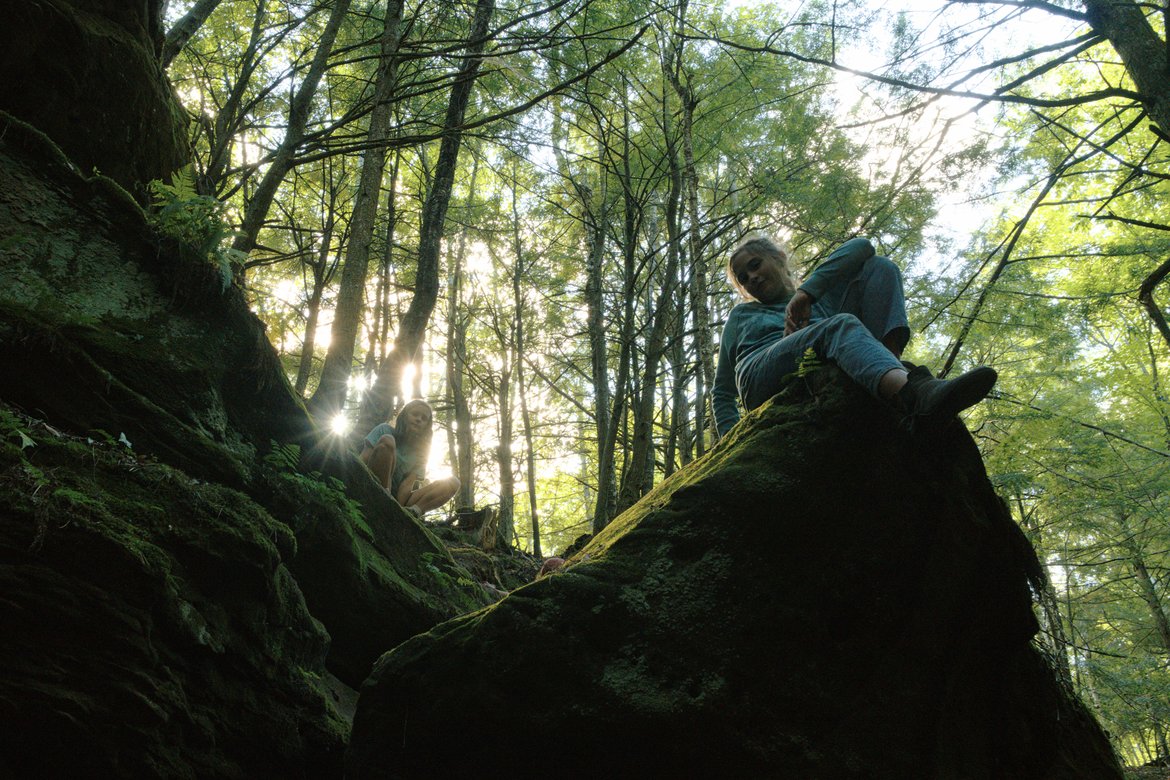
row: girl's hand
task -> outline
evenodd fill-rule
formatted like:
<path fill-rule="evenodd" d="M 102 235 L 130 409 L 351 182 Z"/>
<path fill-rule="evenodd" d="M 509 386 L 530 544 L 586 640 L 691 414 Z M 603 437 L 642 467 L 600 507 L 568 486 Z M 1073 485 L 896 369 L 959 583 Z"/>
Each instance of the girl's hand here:
<path fill-rule="evenodd" d="M 785 316 L 785 336 L 789 335 L 805 327 L 809 324 L 813 299 L 809 294 L 799 288 L 787 305 Z"/>

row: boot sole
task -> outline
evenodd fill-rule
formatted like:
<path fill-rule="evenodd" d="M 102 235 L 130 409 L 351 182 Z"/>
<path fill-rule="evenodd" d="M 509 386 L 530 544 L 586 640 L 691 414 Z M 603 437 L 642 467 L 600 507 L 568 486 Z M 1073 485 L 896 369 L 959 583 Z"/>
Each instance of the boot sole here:
<path fill-rule="evenodd" d="M 934 419 L 948 419 L 983 400 L 994 386 L 998 378 L 997 372 L 991 367 L 978 367 L 953 380 L 955 384 L 951 390 L 936 409 L 922 416 Z"/>

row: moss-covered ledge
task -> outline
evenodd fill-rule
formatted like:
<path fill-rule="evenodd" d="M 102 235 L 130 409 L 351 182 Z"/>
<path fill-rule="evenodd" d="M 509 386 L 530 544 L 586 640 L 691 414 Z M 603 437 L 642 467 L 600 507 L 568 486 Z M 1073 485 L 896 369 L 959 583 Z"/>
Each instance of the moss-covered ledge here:
<path fill-rule="evenodd" d="M 333 635 L 329 663 L 351 686 L 359 685 L 380 653 L 445 619 L 486 602 L 488 597 L 448 555 L 440 543 L 381 490 L 356 458 L 320 435 L 289 384 L 263 328 L 237 287 L 223 289 L 217 267 L 195 260 L 155 234 L 139 206 L 111 180 L 82 176 L 47 137 L 16 119 L 0 116 L 0 273 L 10 282 L 0 287 L 0 398 L 77 435 L 118 439 L 193 478 L 245 492 L 299 536 L 298 554 L 287 559 L 314 613 Z M 296 446 L 305 458 L 281 478 L 273 478 L 265 456 L 273 447 Z M 317 484 L 333 478 L 341 490 L 322 491 Z"/>
<path fill-rule="evenodd" d="M 1037 627 L 1029 594 L 1041 573 L 1034 554 L 992 488 L 973 440 L 957 421 L 936 441 L 902 437 L 894 415 L 848 381 L 831 381 L 810 391 L 802 380 L 745 419 L 709 453 L 670 477 L 590 542 L 559 572 L 515 591 L 497 604 L 414 637 L 382 658 L 361 691 L 346 766 L 347 778 L 381 777 L 386 766 L 403 778 L 451 774 L 544 776 L 549 765 L 521 760 L 531 744 L 556 744 L 556 773 L 570 777 L 783 777 L 885 779 L 920 777 L 1121 779 L 1108 739 L 1031 643 Z M 450 733 L 459 734 L 460 751 L 443 750 Z"/>
<path fill-rule="evenodd" d="M 175 777 L 336 776 L 349 727 L 330 691 L 325 663 L 330 638 L 310 612 L 285 562 L 295 556 L 297 542 L 290 529 L 243 493 L 191 477 L 117 442 L 72 436 L 0 405 L 0 638 L 0 729 L 22 737 L 9 743 L 0 762 L 0 771 L 15 776 L 162 776 Z"/>

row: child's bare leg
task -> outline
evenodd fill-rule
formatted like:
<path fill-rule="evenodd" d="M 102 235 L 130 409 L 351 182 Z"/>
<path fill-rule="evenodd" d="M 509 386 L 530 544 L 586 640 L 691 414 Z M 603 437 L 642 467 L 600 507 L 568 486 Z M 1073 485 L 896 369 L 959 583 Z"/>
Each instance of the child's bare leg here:
<path fill-rule="evenodd" d="M 383 435 L 372 449 L 367 448 L 362 451 L 362 459 L 378 481 L 384 488 L 389 489 L 396 464 L 396 441 L 392 435 Z"/>
<path fill-rule="evenodd" d="M 421 488 L 413 492 L 407 500 L 406 507 L 417 507 L 419 512 L 423 513 L 443 505 L 453 497 L 458 490 L 460 485 L 459 479 L 454 476 L 429 482 Z"/>

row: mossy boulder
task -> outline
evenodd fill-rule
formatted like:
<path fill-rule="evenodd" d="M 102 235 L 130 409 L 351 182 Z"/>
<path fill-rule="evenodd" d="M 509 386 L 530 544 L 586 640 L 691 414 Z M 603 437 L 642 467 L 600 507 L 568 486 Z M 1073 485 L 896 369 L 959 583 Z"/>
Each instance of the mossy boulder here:
<path fill-rule="evenodd" d="M 338 777 L 349 722 L 339 713 L 323 667 L 330 637 L 310 613 L 285 561 L 294 557 L 297 543 L 291 531 L 243 493 L 196 479 L 117 444 L 69 436 L 0 407 L 0 661 L 0 729 L 10 736 L 0 756 L 0 774 L 9 777 Z"/>
<path fill-rule="evenodd" d="M 1092 718 L 1055 676 L 1036 647 L 1030 585 L 1042 576 L 1034 554 L 989 483 L 973 440 L 957 423 L 932 443 L 904 439 L 891 413 L 846 381 L 832 381 L 812 394 L 800 383 L 747 418 L 709 454 L 667 480 L 587 545 L 563 571 L 518 590 L 497 604 L 413 638 L 382 658 L 361 691 L 346 765 L 348 777 L 494 775 L 864 778 L 1120 778 L 1109 742 Z M 533 760 L 532 745 L 547 746 L 550 760 Z"/>
<path fill-rule="evenodd" d="M 72 434 L 122 442 L 194 479 L 245 495 L 297 536 L 298 545 L 284 549 L 281 556 L 311 610 L 332 636 L 327 664 L 351 686 L 359 685 L 379 655 L 415 633 L 488 602 L 487 593 L 450 559 L 443 546 L 381 489 L 344 443 L 319 433 L 285 376 L 273 347 L 238 286 L 224 287 L 217 268 L 193 258 L 154 233 L 141 209 L 114 181 L 80 175 L 51 140 L 20 120 L 0 114 L 0 274 L 7 280 L 0 288 L 0 398 Z M 295 447 L 299 455 L 279 467 L 267 461 L 274 447 Z"/>
<path fill-rule="evenodd" d="M 323 466 L 334 476 L 307 477 L 297 472 L 270 472 L 255 488 L 260 501 L 294 530 L 299 549 L 290 566 L 313 614 L 323 621 L 334 641 L 327 667 L 350 686 L 359 687 L 383 652 L 446 619 L 477 609 L 491 601 L 491 597 L 419 522 L 381 489 L 354 456 L 330 458 Z"/>
<path fill-rule="evenodd" d="M 137 2 L 50 0 L 16 0 L 6 5 L 0 31 L 0 109 L 20 118 L 52 138 L 84 173 L 101 172 L 144 201 L 147 181 L 166 178 L 185 164 L 189 156 L 186 135 L 187 118 L 174 95 L 159 62 L 161 0 Z"/>

